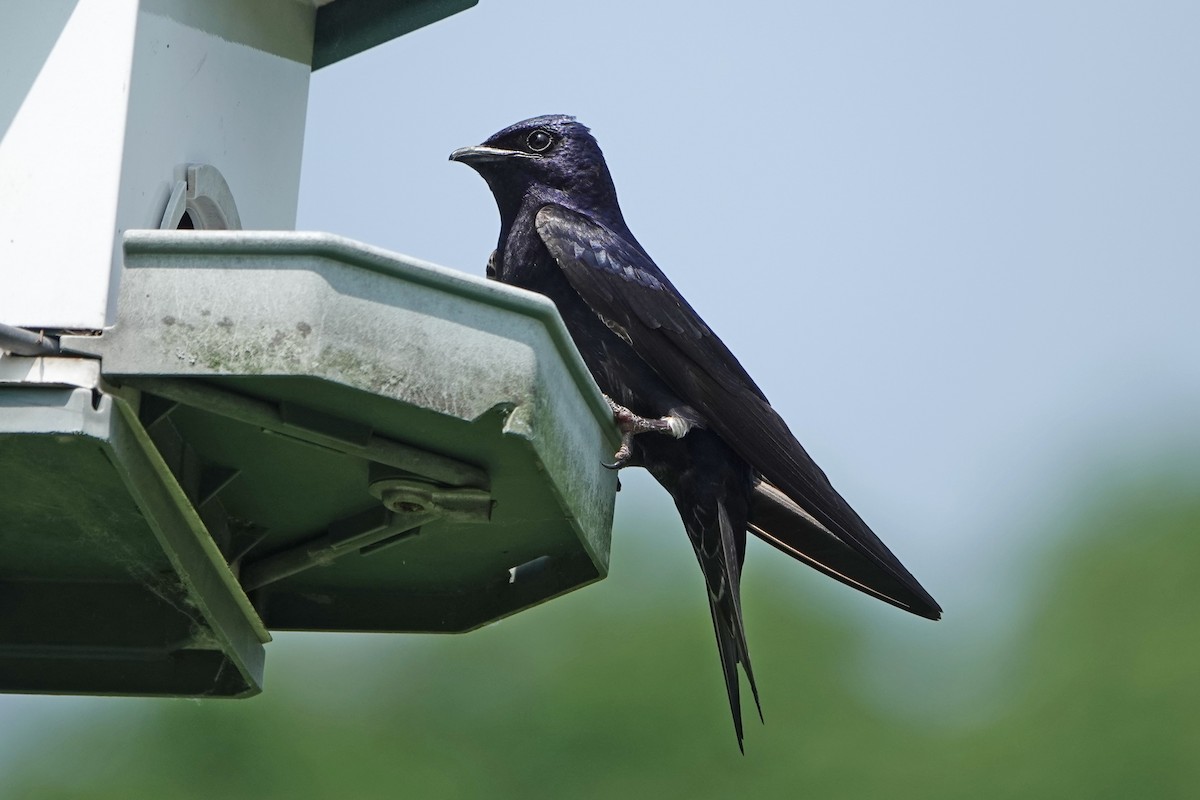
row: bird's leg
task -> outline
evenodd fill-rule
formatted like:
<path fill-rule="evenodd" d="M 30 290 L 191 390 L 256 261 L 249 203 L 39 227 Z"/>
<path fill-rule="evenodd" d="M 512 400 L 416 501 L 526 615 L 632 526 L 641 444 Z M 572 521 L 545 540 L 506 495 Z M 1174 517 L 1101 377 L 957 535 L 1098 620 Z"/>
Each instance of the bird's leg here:
<path fill-rule="evenodd" d="M 690 430 L 692 424 L 680 416 L 670 415 L 655 419 L 641 417 L 605 395 L 606 400 L 611 408 L 614 420 L 621 434 L 621 444 L 614 456 L 614 463 L 602 465 L 609 469 L 620 469 L 626 465 L 632 454 L 631 449 L 633 437 L 641 433 L 654 432 L 681 438 Z"/>

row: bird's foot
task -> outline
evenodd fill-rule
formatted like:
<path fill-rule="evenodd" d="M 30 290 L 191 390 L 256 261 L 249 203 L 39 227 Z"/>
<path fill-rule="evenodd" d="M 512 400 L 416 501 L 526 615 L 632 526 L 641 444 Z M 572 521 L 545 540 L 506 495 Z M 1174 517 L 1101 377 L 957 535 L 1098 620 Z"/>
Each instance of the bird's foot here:
<path fill-rule="evenodd" d="M 691 423 L 679 416 L 669 415 L 655 419 L 641 417 L 605 395 L 613 414 L 613 418 L 621 434 L 621 444 L 614 456 L 614 462 L 602 464 L 609 469 L 620 469 L 627 464 L 632 454 L 632 443 L 634 436 L 642 433 L 653 432 L 669 435 L 681 439 L 692 427 Z"/>

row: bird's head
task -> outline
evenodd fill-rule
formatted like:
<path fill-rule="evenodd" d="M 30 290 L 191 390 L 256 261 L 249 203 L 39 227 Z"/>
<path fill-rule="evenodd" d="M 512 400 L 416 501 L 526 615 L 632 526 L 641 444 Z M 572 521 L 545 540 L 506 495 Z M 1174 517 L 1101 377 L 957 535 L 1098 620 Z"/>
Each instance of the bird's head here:
<path fill-rule="evenodd" d="M 587 127 L 566 115 L 544 115 L 519 122 L 492 135 L 481 145 L 454 150 L 449 159 L 464 163 L 476 170 L 487 181 L 495 196 L 502 214 L 513 213 L 532 189 L 569 199 L 593 209 L 616 208 L 615 190 L 601 150 Z"/>

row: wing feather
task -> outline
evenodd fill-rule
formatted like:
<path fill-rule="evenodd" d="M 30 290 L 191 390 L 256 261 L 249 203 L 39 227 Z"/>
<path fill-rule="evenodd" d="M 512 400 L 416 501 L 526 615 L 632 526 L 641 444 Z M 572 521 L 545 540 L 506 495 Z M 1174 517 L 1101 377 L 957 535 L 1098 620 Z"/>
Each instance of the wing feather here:
<path fill-rule="evenodd" d="M 536 231 L 573 288 L 596 314 L 619 325 L 640 357 L 686 402 L 703 416 L 706 426 L 719 435 L 766 480 L 817 520 L 823 527 L 881 571 L 888 588 L 880 593 L 893 597 L 897 582 L 907 591 L 903 606 L 924 616 L 939 617 L 942 609 L 837 492 L 731 352 L 685 300 L 630 234 L 605 227 L 583 214 L 555 205 L 544 206 L 536 216 Z M 803 541 L 788 542 L 784 533 L 754 527 L 750 529 L 785 552 L 802 553 Z M 862 569 L 856 581 L 870 586 Z"/>

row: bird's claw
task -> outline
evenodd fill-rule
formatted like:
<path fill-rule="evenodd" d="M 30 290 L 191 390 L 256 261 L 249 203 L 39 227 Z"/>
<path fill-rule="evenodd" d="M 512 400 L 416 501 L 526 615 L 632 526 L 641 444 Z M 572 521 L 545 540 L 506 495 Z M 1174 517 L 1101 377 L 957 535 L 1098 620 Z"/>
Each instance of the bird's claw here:
<path fill-rule="evenodd" d="M 622 435 L 620 446 L 614 455 L 613 463 L 601 463 L 605 468 L 618 470 L 627 465 L 632 455 L 632 444 L 634 436 L 648 432 L 655 432 L 670 435 L 680 439 L 690 426 L 676 418 L 667 416 L 655 419 L 649 419 L 636 414 L 605 395 L 607 401 L 613 414 L 614 421 Z"/>
<path fill-rule="evenodd" d="M 631 431 L 622 433 L 621 445 L 615 453 L 613 463 L 600 462 L 605 469 L 618 470 L 626 466 L 632 454 L 631 446 L 634 432 Z"/>

